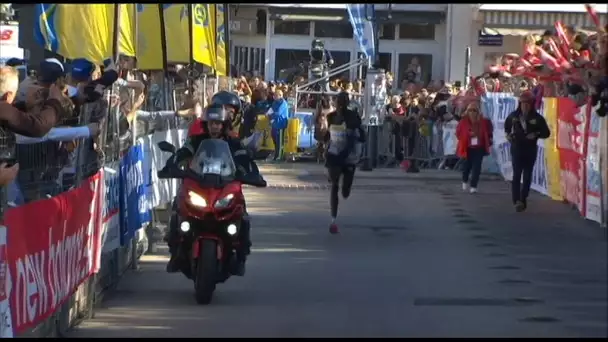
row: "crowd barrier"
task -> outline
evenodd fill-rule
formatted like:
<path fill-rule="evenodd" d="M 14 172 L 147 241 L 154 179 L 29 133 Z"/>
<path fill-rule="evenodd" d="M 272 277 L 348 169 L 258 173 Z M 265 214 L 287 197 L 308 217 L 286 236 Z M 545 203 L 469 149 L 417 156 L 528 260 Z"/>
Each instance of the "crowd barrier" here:
<path fill-rule="evenodd" d="M 595 114 L 595 109 L 590 103 L 577 108 L 574 101 L 568 98 L 544 98 L 539 112 L 543 115 L 551 131 L 551 136 L 547 139 L 538 141 L 538 152 L 531 187 L 536 191 L 558 201 L 565 201 L 575 206 L 582 216 L 593 221 L 606 225 L 605 206 L 608 192 L 606 167 L 607 145 L 607 120 Z M 491 154 L 497 164 L 500 174 L 507 180 L 513 179 L 510 150 L 510 144 L 507 140 L 504 129 L 504 123 L 508 115 L 517 108 L 518 102 L 516 97 L 508 93 L 488 93 L 482 100 L 482 110 L 485 116 L 492 121 L 494 128 L 494 143 Z"/>
<path fill-rule="evenodd" d="M 534 171 L 532 185 L 533 190 L 559 201 L 566 201 L 576 206 L 583 217 L 606 225 L 606 205 L 608 198 L 608 169 L 606 159 L 608 159 L 608 127 L 607 119 L 598 117 L 591 103 L 578 107 L 571 98 L 544 98 L 539 111 L 545 118 L 552 133 L 548 139 L 538 141 L 537 160 Z M 455 155 L 457 142 L 456 133 L 457 120 L 446 122 L 418 122 L 418 131 L 413 133 L 414 138 L 403 140 L 406 159 L 418 161 L 418 167 L 437 168 L 444 168 L 448 159 L 458 159 Z M 490 155 L 484 158 L 482 172 L 500 174 L 509 182 L 512 178 L 512 170 L 510 146 L 505 134 L 504 125 L 507 116 L 517 108 L 518 98 L 510 93 L 488 93 L 482 99 L 482 110 L 485 116 L 491 120 L 494 128 L 494 143 Z M 284 135 L 284 153 L 295 154 L 303 150 L 309 150 L 315 147 L 313 113 L 305 111 L 291 112 L 287 130 Z M 395 138 L 391 122 L 387 121 L 382 125 L 379 143 L 380 158 L 395 160 Z M 274 151 L 274 145 L 270 133 L 270 124 L 266 116 L 259 115 L 254 134 L 259 136 L 256 147 L 261 150 Z M 406 144 L 414 144 L 410 150 Z"/>
<path fill-rule="evenodd" d="M 131 133 L 133 137 L 126 146 L 121 140 L 120 113 L 118 108 L 112 108 L 106 124 L 96 143 L 103 147 L 94 160 L 87 157 L 91 142 L 90 133 L 86 126 L 53 129 L 47 136 L 39 139 L 19 138 L 20 146 L 40 146 L 42 152 L 49 142 L 56 148 L 66 141 L 76 141 L 75 146 L 67 149 L 62 168 L 55 168 L 53 172 L 73 174 L 71 181 L 59 176 L 61 184 L 59 193 L 49 192 L 49 187 L 36 188 L 22 203 L 13 203 L 4 213 L 0 236 L 0 337 L 41 335 L 34 331 L 43 327 L 56 334 L 64 331 L 76 320 L 89 316 L 103 289 L 113 286 L 124 271 L 135 262 L 145 241 L 143 230 L 152 220 L 152 209 L 168 205 L 177 193 L 177 180 L 157 180 L 156 171 L 163 167 L 169 155 L 157 149 L 157 142 L 167 141 L 181 147 L 186 137 L 187 124 L 174 116 L 172 111 L 147 112 L 139 111 Z M 556 200 L 564 200 L 575 205 L 585 218 L 602 223 L 606 192 L 606 133 L 606 119 L 600 119 L 589 104 L 579 108 L 568 98 L 546 98 L 540 111 L 550 125 L 552 136 L 538 143 L 539 152 L 533 179 L 533 189 Z M 489 93 L 482 100 L 482 109 L 494 126 L 494 143 L 491 155 L 487 158 L 508 181 L 512 176 L 509 145 L 504 133 L 504 120 L 517 107 L 517 99 L 510 94 Z M 414 158 L 444 158 L 455 153 L 456 140 L 455 133 L 456 122 L 434 123 L 418 131 L 426 143 Z M 290 118 L 285 145 L 288 153 L 312 147 L 314 131 L 311 112 L 297 112 Z M 269 137 L 269 123 L 261 116 L 256 132 Z M 259 139 L 261 149 L 273 149 L 272 139 Z M 80 122 L 89 122 L 90 114 L 85 110 Z M 390 134 L 383 134 L 389 142 L 380 142 L 391 149 Z M 137 133 L 137 127 L 146 124 L 146 131 Z"/>
<path fill-rule="evenodd" d="M 175 118 L 174 111 L 147 112 L 139 111 L 137 120 L 126 126 L 120 124 L 124 117 L 117 103 L 110 107 L 99 136 L 93 139 L 88 125 L 54 128 L 43 138 L 17 137 L 17 159 L 20 164 L 20 171 L 16 182 L 2 191 L 0 238 L 0 337 L 48 337 L 60 335 L 79 320 L 89 317 L 106 290 L 114 287 L 123 273 L 136 264 L 136 260 L 148 248 L 144 228 L 152 221 L 151 210 L 156 204 L 169 201 L 175 194 L 176 184 L 168 186 L 168 181 L 156 179 L 156 170 L 163 166 L 167 157 L 155 147 L 157 142 L 168 139 L 178 145 L 182 143 L 187 125 Z M 95 107 L 87 105 L 82 109 L 78 123 L 90 123 Z M 125 90 L 115 86 L 113 92 L 118 93 Z"/>

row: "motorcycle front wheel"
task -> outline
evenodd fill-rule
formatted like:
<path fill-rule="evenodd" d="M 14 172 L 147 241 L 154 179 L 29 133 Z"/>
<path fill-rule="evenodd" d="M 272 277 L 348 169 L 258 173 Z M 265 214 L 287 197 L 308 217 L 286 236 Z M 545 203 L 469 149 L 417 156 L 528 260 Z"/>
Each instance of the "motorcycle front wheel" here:
<path fill-rule="evenodd" d="M 195 289 L 195 296 L 197 303 L 205 305 L 211 302 L 216 286 L 219 267 L 219 260 L 217 260 L 217 242 L 213 240 L 203 239 L 200 244 L 200 250 L 196 268 Z"/>

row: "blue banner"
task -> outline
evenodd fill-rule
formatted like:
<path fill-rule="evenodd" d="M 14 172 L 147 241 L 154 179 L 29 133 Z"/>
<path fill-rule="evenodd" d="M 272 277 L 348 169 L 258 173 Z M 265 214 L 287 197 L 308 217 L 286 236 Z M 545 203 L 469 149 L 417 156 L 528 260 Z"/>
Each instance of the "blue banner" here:
<path fill-rule="evenodd" d="M 121 195 L 121 245 L 125 245 L 134 237 L 136 232 L 143 227 L 144 224 L 151 222 L 151 213 L 149 208 L 146 190 L 146 178 L 143 172 L 144 152 L 142 144 L 137 144 L 130 148 L 128 152 L 122 159 L 120 165 Z"/>
<path fill-rule="evenodd" d="M 375 9 L 373 4 L 347 4 L 346 7 L 349 17 L 350 22 L 353 28 L 353 36 L 359 45 L 361 51 L 371 62 L 375 58 L 376 50 L 376 32 L 374 32 L 373 24 L 368 18 L 375 18 Z"/>

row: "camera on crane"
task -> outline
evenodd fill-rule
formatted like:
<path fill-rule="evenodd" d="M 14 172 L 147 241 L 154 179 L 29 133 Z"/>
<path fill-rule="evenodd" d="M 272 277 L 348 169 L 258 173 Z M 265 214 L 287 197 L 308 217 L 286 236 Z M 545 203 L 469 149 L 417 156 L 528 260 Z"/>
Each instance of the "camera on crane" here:
<path fill-rule="evenodd" d="M 322 64 L 326 63 L 325 48 L 324 44 L 321 40 L 317 39 L 314 39 L 311 44 L 310 55 L 312 64 Z"/>

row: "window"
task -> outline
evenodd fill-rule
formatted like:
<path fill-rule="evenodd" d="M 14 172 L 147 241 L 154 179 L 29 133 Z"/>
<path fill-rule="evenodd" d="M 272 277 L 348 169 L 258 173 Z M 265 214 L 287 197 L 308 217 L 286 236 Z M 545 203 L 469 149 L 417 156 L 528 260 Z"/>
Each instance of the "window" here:
<path fill-rule="evenodd" d="M 274 21 L 274 34 L 300 35 L 310 35 L 310 23 L 312 22 L 306 21 Z"/>
<path fill-rule="evenodd" d="M 331 69 L 335 69 L 343 65 L 349 64 L 350 62 L 350 52 L 348 51 L 333 51 L 329 50 L 331 55 L 334 60 L 334 64 L 330 67 L 330 72 L 331 74 Z M 335 75 L 330 78 L 350 78 L 350 68 L 339 74 Z"/>
<path fill-rule="evenodd" d="M 380 29 L 380 33 L 379 31 L 380 37 L 378 38 L 385 40 L 395 40 L 395 33 L 396 29 L 395 24 L 383 24 Z"/>
<path fill-rule="evenodd" d="M 274 79 L 287 79 L 289 75 L 297 71 L 300 63 L 306 64 L 310 59 L 308 50 L 279 49 L 277 49 L 275 55 L 275 66 Z M 307 68 L 305 67 L 302 75 L 307 78 L 308 74 Z"/>
<path fill-rule="evenodd" d="M 384 69 L 386 71 L 392 71 L 392 53 L 380 53 L 379 56 L 380 68 Z M 366 77 L 367 72 L 367 68 L 363 66 L 363 74 L 362 79 L 365 79 Z"/>
<path fill-rule="evenodd" d="M 266 10 L 258 10 L 256 16 L 256 33 L 259 35 L 266 35 L 267 31 L 267 14 Z"/>
<path fill-rule="evenodd" d="M 253 54 L 253 60 L 251 70 L 254 74 L 260 75 L 264 75 L 265 65 L 265 49 L 263 48 L 252 48 L 251 50 Z"/>
<path fill-rule="evenodd" d="M 435 25 L 429 24 L 399 24 L 399 39 L 404 39 L 427 40 L 435 40 Z"/>
<path fill-rule="evenodd" d="M 235 49 L 236 55 L 235 53 L 235 58 L 234 63 L 233 63 L 238 71 L 240 75 L 249 69 L 248 63 L 249 65 L 249 60 L 250 56 L 248 47 L 242 47 L 236 46 Z"/>
<path fill-rule="evenodd" d="M 315 24 L 314 33 L 315 37 L 320 38 L 340 38 L 353 39 L 353 31 L 352 26 L 349 22 L 337 21 L 316 21 Z"/>
<path fill-rule="evenodd" d="M 399 76 L 398 74 L 399 87 L 403 89 L 403 83 L 410 70 L 415 74 L 415 80 L 425 86 L 431 81 L 432 61 L 432 55 L 428 54 L 399 54 L 398 67 Z"/>

